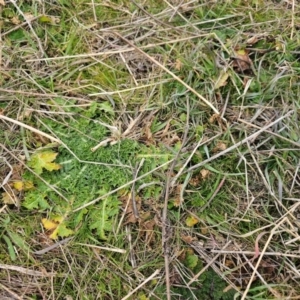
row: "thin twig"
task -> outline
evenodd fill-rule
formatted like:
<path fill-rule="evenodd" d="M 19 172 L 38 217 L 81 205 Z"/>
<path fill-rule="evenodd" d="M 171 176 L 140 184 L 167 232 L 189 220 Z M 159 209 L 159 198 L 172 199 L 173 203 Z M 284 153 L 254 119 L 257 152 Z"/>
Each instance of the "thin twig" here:
<path fill-rule="evenodd" d="M 92 248 L 97 249 L 108 251 L 112 252 L 121 253 L 123 254 L 127 252 L 126 250 L 118 248 L 113 248 L 100 246 L 89 244 L 80 243 L 76 243 L 76 245 L 79 245 Z"/>
<path fill-rule="evenodd" d="M 19 297 L 19 296 L 4 285 L 0 283 L 0 288 L 4 290 L 12 296 L 15 298 L 6 298 L 7 299 L 12 299 L 16 298 L 15 299 L 19 300 L 23 300 L 23 298 Z"/>
<path fill-rule="evenodd" d="M 210 252 L 212 253 L 229 254 L 233 254 L 231 255 L 238 254 L 250 255 L 252 256 L 256 255 L 256 251 L 248 251 L 224 250 L 219 250 L 211 249 Z M 264 255 L 267 256 L 274 256 L 283 257 L 300 258 L 300 253 L 296 254 L 290 253 L 272 252 L 265 252 Z"/>
<path fill-rule="evenodd" d="M 224 150 L 205 160 L 189 168 L 182 173 L 186 173 L 190 172 L 220 157 L 235 149 L 244 144 L 250 140 L 256 137 L 267 129 L 273 126 L 284 119 L 290 116 L 294 111 L 295 110 L 292 110 L 288 112 L 288 113 L 274 121 L 273 122 L 266 125 L 262 128 L 256 132 L 245 138 L 241 141 Z"/>
<path fill-rule="evenodd" d="M 0 160 L 3 160 L 4 162 L 10 169 L 9 173 L 7 174 L 2 183 L 0 183 L 0 188 L 1 188 L 8 183 L 8 182 L 10 178 L 13 174 L 13 168 L 10 163 L 9 163 L 5 157 L 0 156 Z"/>
<path fill-rule="evenodd" d="M 182 174 L 186 173 L 188 172 L 185 172 L 187 166 L 190 161 L 193 157 L 195 153 L 199 147 L 204 145 L 212 141 L 217 138 L 222 134 L 220 133 L 216 135 L 209 139 L 205 139 L 202 137 L 194 148 L 190 155 L 189 156 L 186 160 L 185 162 L 176 175 L 172 180 L 171 185 L 169 186 L 173 187 L 178 179 Z"/>
<path fill-rule="evenodd" d="M 253 259 L 251 259 L 249 260 L 244 254 L 243 256 L 246 262 L 250 267 L 255 273 L 264 285 L 264 286 L 268 288 L 268 290 L 277 298 L 275 299 L 279 299 L 281 298 L 277 292 L 268 284 L 260 273 L 256 270 L 255 269 L 255 268 L 252 263 L 253 261 Z"/>
<path fill-rule="evenodd" d="M 113 33 L 132 47 L 137 51 L 143 55 L 148 59 L 159 67 L 170 75 L 176 80 L 182 84 L 185 87 L 199 98 L 217 114 L 219 115 L 219 111 L 205 98 L 196 91 L 196 90 L 186 83 L 176 75 L 163 65 L 151 56 L 149 55 L 140 48 L 136 46 L 131 42 L 118 33 L 117 32 L 113 32 Z"/>
<path fill-rule="evenodd" d="M 16 120 L 12 119 L 1 114 L 0 115 L 0 119 L 10 122 L 27 129 L 33 132 L 45 137 L 54 142 L 61 144 L 61 141 L 59 139 L 55 138 L 50 135 L 39 130 L 31 126 L 25 124 Z"/>
<path fill-rule="evenodd" d="M 67 59 L 74 58 L 84 58 L 91 57 L 104 56 L 134 51 L 136 47 L 133 47 L 129 48 L 123 48 L 119 50 L 115 50 L 99 52 L 88 53 L 82 54 L 72 55 L 60 56 L 48 58 L 32 59 L 26 60 L 26 62 L 45 61 L 50 61 Z M 140 47 L 140 49 L 148 49 L 168 44 L 172 44 L 180 42 L 182 42 L 201 37 L 205 37 L 209 35 L 210 34 L 198 34 L 200 35 L 191 36 L 183 38 L 167 41 L 162 42 L 155 44 L 150 44 L 143 46 Z"/>
<path fill-rule="evenodd" d="M 160 271 L 158 268 L 156 271 L 143 282 L 128 294 L 120 300 L 125 300 L 129 298 L 130 297 L 144 285 L 151 280 L 157 276 L 160 272 Z"/>
<path fill-rule="evenodd" d="M 50 99 L 54 97 L 60 97 L 64 99 L 75 100 L 80 100 L 81 102 L 85 102 L 88 104 L 76 104 L 76 107 L 83 107 L 90 106 L 93 101 L 94 100 L 89 100 L 85 98 L 79 97 L 73 96 L 75 97 L 66 96 L 62 95 L 65 93 L 60 94 L 54 93 L 46 93 L 48 94 L 34 92 L 32 91 L 26 91 L 14 89 L 5 89 L 0 87 L 0 92 L 8 93 L 14 95 L 18 94 L 25 95 L 34 96 L 42 98 L 46 98 Z M 48 113 L 52 113 L 50 112 L 48 111 Z"/>
<path fill-rule="evenodd" d="M 295 27 L 295 0 L 292 0 L 292 4 L 291 17 L 291 23 L 290 28 L 291 26 L 291 32 L 290 39 L 293 40 Z"/>
<path fill-rule="evenodd" d="M 67 238 L 57 242 L 52 245 L 50 245 L 50 246 L 38 251 L 33 252 L 32 254 L 37 255 L 42 255 L 60 246 L 65 244 L 70 241 L 73 237 L 68 237 L 70 238 Z"/>
<path fill-rule="evenodd" d="M 245 300 L 249 290 L 251 286 L 258 268 L 266 251 L 267 247 L 268 247 L 276 231 L 280 226 L 280 225 L 286 221 L 286 218 L 284 218 L 272 229 L 268 239 L 266 242 L 264 247 L 259 257 L 254 269 L 247 286 L 242 296 L 241 300 Z"/>
<path fill-rule="evenodd" d="M 165 271 L 167 294 L 167 300 L 171 300 L 170 290 L 171 288 L 170 281 L 169 262 L 169 258 L 168 241 L 170 237 L 170 227 L 169 223 L 167 219 L 168 206 L 169 196 L 171 185 L 172 175 L 176 164 L 178 160 L 182 150 L 184 148 L 189 130 L 189 116 L 190 114 L 189 99 L 187 96 L 186 99 L 187 113 L 186 124 L 184 134 L 181 146 L 179 150 L 173 160 L 168 172 L 166 181 L 165 185 L 164 198 L 164 204 L 162 216 L 162 245 L 164 253 L 165 267 Z"/>
<path fill-rule="evenodd" d="M 57 275 L 55 274 L 57 273 L 53 273 L 41 272 L 29 269 L 17 266 L 2 264 L 0 264 L 0 269 L 9 270 L 17 271 L 17 272 L 28 275 L 34 276 L 45 277 L 49 277 Z"/>
<path fill-rule="evenodd" d="M 147 84 L 136 86 L 132 88 L 121 89 L 117 89 L 112 91 L 106 92 L 108 91 L 96 93 L 87 94 L 90 96 L 95 96 L 108 95 L 112 95 L 127 92 L 136 91 L 136 90 L 150 87 L 159 85 L 170 82 L 170 81 L 174 79 L 169 78 L 169 79 L 164 80 L 157 82 Z"/>
<path fill-rule="evenodd" d="M 199 272 L 189 281 L 187 285 L 189 286 L 194 282 L 211 266 L 213 267 L 213 265 L 216 260 L 221 254 L 222 253 L 219 253 L 213 258 L 207 256 L 201 248 L 201 246 L 194 243 L 190 243 L 191 247 L 203 258 L 204 258 L 207 264 L 206 266 L 202 268 L 200 272 Z M 231 242 L 232 241 L 228 241 L 225 246 L 221 248 L 224 249 L 228 248 L 227 247 Z"/>
<path fill-rule="evenodd" d="M 300 143 L 294 141 L 283 136 L 279 134 L 269 130 L 265 130 L 265 132 L 269 134 L 279 138 L 287 142 L 300 148 Z M 255 128 L 259 129 L 262 128 L 254 124 L 248 122 L 240 118 L 236 121 L 241 122 L 247 125 Z M 283 126 L 278 132 L 282 131 L 284 128 Z M 264 140 L 263 142 L 265 142 Z"/>

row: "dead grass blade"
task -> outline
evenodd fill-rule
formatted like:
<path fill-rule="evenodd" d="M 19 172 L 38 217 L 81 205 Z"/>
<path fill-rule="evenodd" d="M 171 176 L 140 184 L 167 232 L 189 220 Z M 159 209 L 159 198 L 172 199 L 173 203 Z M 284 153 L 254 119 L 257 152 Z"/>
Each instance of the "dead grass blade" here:
<path fill-rule="evenodd" d="M 23 274 L 27 275 L 43 277 L 50 277 L 58 275 L 55 273 L 42 272 L 29 269 L 17 266 L 2 264 L 0 264 L 0 269 L 16 271 Z"/>
<path fill-rule="evenodd" d="M 201 95 L 193 88 L 168 69 L 155 59 L 149 55 L 140 48 L 136 46 L 128 40 L 126 39 L 118 33 L 113 31 L 113 35 L 114 34 L 124 41 L 133 48 L 159 67 L 170 75 L 177 81 L 187 88 L 190 91 L 194 94 L 200 99 L 208 106 L 217 114 L 219 115 L 220 114 L 218 110 L 205 98 Z"/>

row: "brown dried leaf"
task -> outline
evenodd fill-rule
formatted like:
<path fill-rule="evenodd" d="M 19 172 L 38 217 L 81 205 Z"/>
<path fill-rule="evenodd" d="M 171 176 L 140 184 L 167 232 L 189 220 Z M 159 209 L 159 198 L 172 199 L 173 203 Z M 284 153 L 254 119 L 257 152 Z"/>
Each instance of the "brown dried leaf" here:
<path fill-rule="evenodd" d="M 21 23 L 21 22 L 18 17 L 15 16 L 10 19 L 10 20 L 12 24 L 17 25 Z"/>
<path fill-rule="evenodd" d="M 145 134 L 146 138 L 148 141 L 152 141 L 153 139 L 153 135 L 151 131 L 151 127 L 150 129 L 151 124 L 147 124 L 147 126 L 145 128 Z"/>
<path fill-rule="evenodd" d="M 137 223 L 138 220 L 135 216 L 133 212 L 129 212 L 131 213 L 127 214 L 125 223 L 123 224 L 126 225 L 130 223 L 135 224 L 133 223 Z"/>
<path fill-rule="evenodd" d="M 181 191 L 183 187 L 183 185 L 182 184 L 178 184 L 176 187 L 175 192 L 175 198 L 173 202 L 173 203 L 175 207 L 179 207 L 182 204 L 183 200 L 181 196 Z"/>
<path fill-rule="evenodd" d="M 183 65 L 181 61 L 182 60 L 176 59 L 175 65 L 175 69 L 180 71 Z"/>
<path fill-rule="evenodd" d="M 205 235 L 208 234 L 208 228 L 206 227 L 201 227 L 201 231 L 200 229 L 201 233 L 201 234 Z"/>
<path fill-rule="evenodd" d="M 211 172 L 210 171 L 206 169 L 203 169 L 200 171 L 201 177 L 204 181 L 205 180 L 210 176 Z"/>
<path fill-rule="evenodd" d="M 199 174 L 197 175 L 196 176 L 191 178 L 189 182 L 189 186 L 190 185 L 194 187 L 199 186 L 199 185 L 201 181 L 201 173 L 199 176 Z"/>
<path fill-rule="evenodd" d="M 176 142 L 180 141 L 180 139 L 176 133 L 172 133 L 174 134 L 169 134 L 165 137 L 162 140 L 165 145 L 171 146 L 175 144 Z"/>
<path fill-rule="evenodd" d="M 2 193 L 2 200 L 4 204 L 9 204 L 7 205 L 15 204 L 14 195 L 11 194 L 7 192 L 3 192 L 5 193 Z"/>
<path fill-rule="evenodd" d="M 249 51 L 245 49 L 238 49 L 240 50 L 235 50 L 235 58 L 234 56 L 232 65 L 236 70 L 238 72 L 243 72 L 251 69 L 252 62 L 248 54 L 249 54 Z"/>
<path fill-rule="evenodd" d="M 209 123 L 213 124 L 214 123 L 219 120 L 220 116 L 219 114 L 213 114 L 209 119 Z"/>
<path fill-rule="evenodd" d="M 227 149 L 227 145 L 223 142 L 218 142 L 216 146 L 213 148 L 212 152 L 215 153 L 221 151 L 223 151 Z"/>
<path fill-rule="evenodd" d="M 193 242 L 193 241 L 196 239 L 191 236 L 189 236 L 181 235 L 181 239 L 185 242 L 189 244 Z"/>
<path fill-rule="evenodd" d="M 24 171 L 24 169 L 22 165 L 20 164 L 18 165 L 16 164 L 12 166 L 13 169 L 12 174 L 9 179 L 11 180 L 9 180 L 9 184 L 12 188 L 13 185 L 12 184 L 13 181 L 22 180 L 22 175 Z M 4 173 L 9 172 L 9 168 L 8 170 L 4 170 Z"/>
<path fill-rule="evenodd" d="M 125 215 L 125 220 L 124 225 L 126 225 L 130 223 L 134 224 L 138 222 L 138 219 L 134 211 L 133 203 L 131 197 L 131 193 L 129 193 L 126 197 L 126 195 L 121 197 L 120 199 L 122 202 L 122 206 L 125 210 L 126 208 Z M 135 197 L 135 198 L 137 213 L 140 213 L 141 205 L 141 200 L 139 197 Z"/>
<path fill-rule="evenodd" d="M 151 123 L 147 123 L 144 128 L 144 134 L 143 139 L 146 144 L 146 145 L 150 145 L 155 144 L 153 137 L 153 136 L 150 126 L 151 128 Z"/>
<path fill-rule="evenodd" d="M 35 143 L 35 144 L 40 146 L 41 148 L 41 146 L 49 144 L 50 141 L 45 137 L 37 133 L 34 133 L 33 136 L 33 140 Z"/>
<path fill-rule="evenodd" d="M 253 36 L 249 38 L 246 42 L 248 45 L 252 45 L 257 43 L 260 39 L 260 36 L 258 35 L 253 35 Z"/>
<path fill-rule="evenodd" d="M 141 231 L 142 229 L 145 233 L 145 239 L 146 245 L 150 246 L 151 243 L 155 240 L 154 227 L 156 223 L 154 219 L 152 219 L 147 221 L 141 225 Z"/>
<path fill-rule="evenodd" d="M 25 11 L 24 15 L 26 19 L 26 21 L 30 22 L 34 20 L 35 18 L 36 17 L 32 14 L 28 12 L 26 13 Z"/>
<path fill-rule="evenodd" d="M 170 284 L 173 285 L 179 285 L 183 283 L 182 280 L 181 276 L 175 268 L 170 274 Z"/>

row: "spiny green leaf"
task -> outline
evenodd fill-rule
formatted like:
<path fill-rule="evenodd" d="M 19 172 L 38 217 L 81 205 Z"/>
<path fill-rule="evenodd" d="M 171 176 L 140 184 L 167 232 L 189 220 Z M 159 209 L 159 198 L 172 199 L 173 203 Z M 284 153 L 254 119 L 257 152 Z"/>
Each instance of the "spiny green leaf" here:
<path fill-rule="evenodd" d="M 191 269 L 195 268 L 197 266 L 198 260 L 198 256 L 194 254 L 190 255 L 191 254 L 187 255 L 185 262 L 186 262 L 186 266 L 190 268 Z"/>
<path fill-rule="evenodd" d="M 24 202 L 23 200 L 22 206 L 30 210 L 42 208 L 41 209 L 45 210 L 44 209 L 50 208 L 49 204 L 48 203 L 45 199 L 46 195 L 44 194 L 42 194 L 38 191 L 34 191 L 36 192 L 31 192 L 25 195 Z"/>

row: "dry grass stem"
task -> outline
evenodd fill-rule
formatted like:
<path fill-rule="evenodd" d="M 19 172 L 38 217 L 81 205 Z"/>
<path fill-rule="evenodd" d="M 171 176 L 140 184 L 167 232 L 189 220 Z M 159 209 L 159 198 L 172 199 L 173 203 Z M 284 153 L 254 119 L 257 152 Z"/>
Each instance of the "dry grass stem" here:
<path fill-rule="evenodd" d="M 0 269 L 9 270 L 18 271 L 16 272 L 22 273 L 26 275 L 34 276 L 47 277 L 55 276 L 58 274 L 54 273 L 50 273 L 37 271 L 21 267 L 17 266 L 2 264 L 0 264 Z"/>
<path fill-rule="evenodd" d="M 31 126 L 25 124 L 17 120 L 13 119 L 10 118 L 0 114 L 0 119 L 7 121 L 22 127 L 47 138 L 52 141 L 57 143 L 59 144 L 62 142 L 59 139 L 55 138 L 50 135 L 39 130 Z"/>
<path fill-rule="evenodd" d="M 77 243 L 75 244 L 79 245 L 92 248 L 97 249 L 113 252 L 119 253 L 123 254 L 127 252 L 126 250 L 122 249 L 113 248 L 98 246 L 89 244 Z"/>
<path fill-rule="evenodd" d="M 139 285 L 127 295 L 121 299 L 124 300 L 125 300 L 129 298 L 144 285 L 148 282 L 154 279 L 160 272 L 160 271 L 158 268 L 153 274 L 146 279 Z"/>
<path fill-rule="evenodd" d="M 255 138 L 260 134 L 266 131 L 266 130 L 274 125 L 290 116 L 293 112 L 294 111 L 289 111 L 288 113 L 274 121 L 267 125 L 262 128 L 256 132 L 245 138 L 239 142 L 211 157 L 198 164 L 195 165 L 187 169 L 185 172 L 189 172 L 202 166 L 226 154 L 253 139 L 254 138 Z"/>

